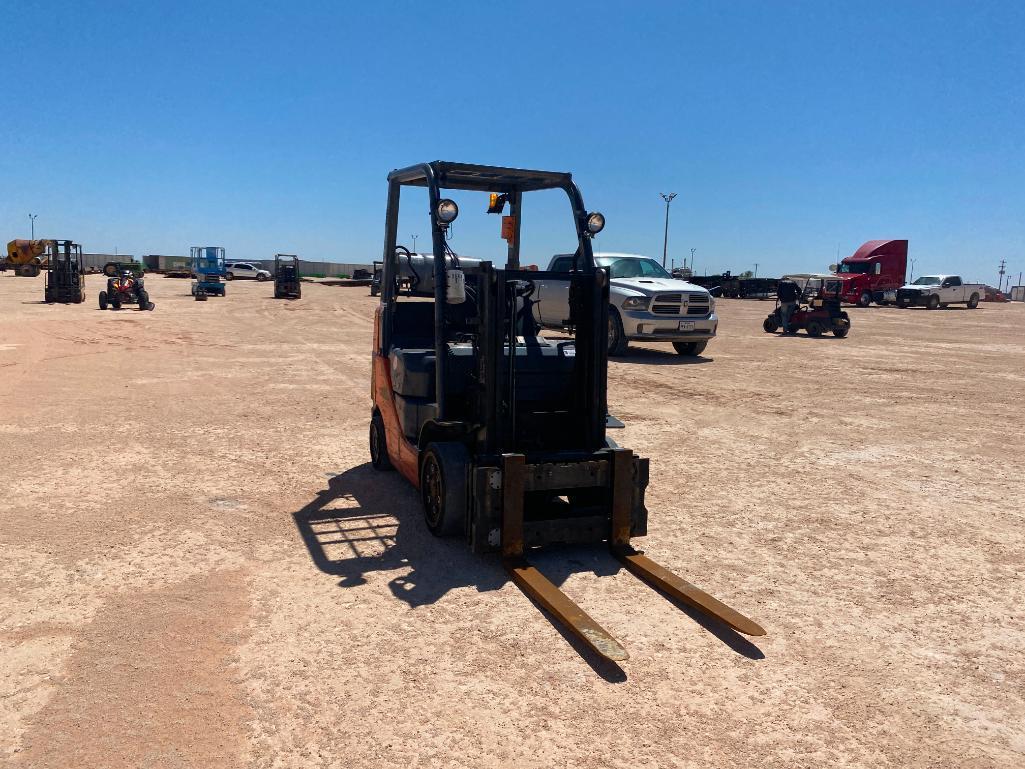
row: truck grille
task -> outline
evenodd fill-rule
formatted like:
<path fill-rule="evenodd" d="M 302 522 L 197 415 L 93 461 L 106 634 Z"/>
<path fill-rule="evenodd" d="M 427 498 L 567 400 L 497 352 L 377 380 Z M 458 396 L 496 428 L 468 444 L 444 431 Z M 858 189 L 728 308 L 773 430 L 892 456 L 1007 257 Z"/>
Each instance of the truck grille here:
<path fill-rule="evenodd" d="M 651 310 L 653 314 L 680 316 L 703 316 L 708 314 L 710 310 L 708 293 L 692 293 L 687 295 L 688 304 L 685 308 L 682 304 L 684 298 L 684 294 L 660 294 L 655 297 Z"/>

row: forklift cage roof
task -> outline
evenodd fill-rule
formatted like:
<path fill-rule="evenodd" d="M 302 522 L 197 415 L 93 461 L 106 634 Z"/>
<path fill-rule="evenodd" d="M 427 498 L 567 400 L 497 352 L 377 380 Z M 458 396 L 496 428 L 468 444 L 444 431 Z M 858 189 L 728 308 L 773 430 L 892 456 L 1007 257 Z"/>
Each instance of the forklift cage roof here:
<path fill-rule="evenodd" d="M 439 161 L 435 161 L 392 171 L 387 178 L 405 186 L 429 187 L 433 179 L 439 188 L 491 192 L 519 192 L 549 189 L 575 189 L 571 173 L 542 171 Z"/>

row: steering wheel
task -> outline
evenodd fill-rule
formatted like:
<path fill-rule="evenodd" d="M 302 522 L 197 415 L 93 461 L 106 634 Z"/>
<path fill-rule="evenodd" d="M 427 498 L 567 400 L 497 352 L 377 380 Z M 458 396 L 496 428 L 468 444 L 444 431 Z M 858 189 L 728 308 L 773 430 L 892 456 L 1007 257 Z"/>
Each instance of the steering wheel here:
<path fill-rule="evenodd" d="M 514 293 L 517 297 L 521 297 L 527 299 L 532 296 L 536 289 L 536 285 L 533 280 L 525 279 L 512 281 L 514 284 Z"/>

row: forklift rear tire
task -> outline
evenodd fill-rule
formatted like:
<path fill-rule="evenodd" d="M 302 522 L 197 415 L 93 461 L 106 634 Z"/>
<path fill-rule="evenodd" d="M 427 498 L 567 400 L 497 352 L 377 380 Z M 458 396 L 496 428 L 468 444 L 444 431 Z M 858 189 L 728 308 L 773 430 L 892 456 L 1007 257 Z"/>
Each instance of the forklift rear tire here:
<path fill-rule="evenodd" d="M 617 309 L 613 307 L 609 307 L 608 351 L 608 356 L 620 356 L 625 354 L 628 348 L 629 340 L 626 338 L 621 318 Z"/>
<path fill-rule="evenodd" d="M 372 465 L 374 469 L 381 471 L 393 470 L 393 466 L 388 455 L 385 429 L 380 414 L 375 412 L 372 417 L 369 432 L 369 445 Z"/>
<path fill-rule="evenodd" d="M 440 537 L 457 535 L 465 531 L 467 504 L 466 496 L 469 455 L 464 445 L 452 442 L 438 442 L 427 445 L 420 469 L 420 492 L 426 524 L 431 533 Z"/>
<path fill-rule="evenodd" d="M 817 320 L 813 320 L 808 322 L 806 329 L 809 336 L 814 337 L 818 337 L 822 335 L 824 329 L 821 323 Z"/>

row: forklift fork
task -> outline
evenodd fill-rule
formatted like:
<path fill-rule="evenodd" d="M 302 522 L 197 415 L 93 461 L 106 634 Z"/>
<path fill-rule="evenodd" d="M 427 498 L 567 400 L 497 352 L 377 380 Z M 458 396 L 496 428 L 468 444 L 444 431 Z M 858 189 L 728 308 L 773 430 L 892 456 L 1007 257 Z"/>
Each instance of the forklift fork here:
<path fill-rule="evenodd" d="M 525 456 L 518 454 L 507 454 L 502 457 L 503 492 L 502 545 L 503 565 L 516 585 L 529 597 L 545 608 L 566 628 L 579 638 L 598 655 L 612 662 L 619 662 L 629 658 L 627 651 L 615 638 L 524 558 L 523 516 L 524 512 Z M 644 582 L 674 599 L 724 623 L 735 631 L 752 636 L 765 635 L 765 630 L 755 622 L 635 550 L 630 544 L 633 455 L 629 449 L 612 449 L 611 454 L 612 475 L 610 551 L 632 573 Z"/>

